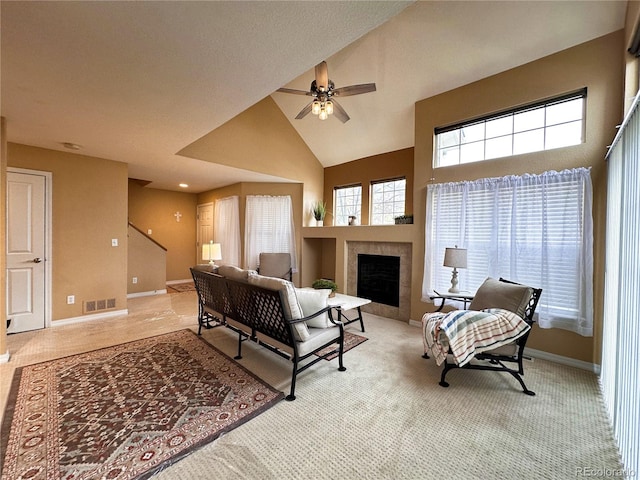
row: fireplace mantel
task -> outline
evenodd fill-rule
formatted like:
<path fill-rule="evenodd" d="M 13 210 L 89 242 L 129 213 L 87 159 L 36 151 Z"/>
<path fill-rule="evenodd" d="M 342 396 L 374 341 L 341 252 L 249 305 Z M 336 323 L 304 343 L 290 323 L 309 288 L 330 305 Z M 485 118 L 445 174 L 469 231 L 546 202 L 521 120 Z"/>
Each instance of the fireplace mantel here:
<path fill-rule="evenodd" d="M 401 257 L 400 307 L 392 307 L 382 304 L 372 303 L 365 311 L 390 318 L 408 321 L 410 317 L 411 307 L 412 257 L 415 248 L 412 241 L 415 236 L 416 224 L 375 226 L 303 227 L 301 278 L 302 285 L 309 285 L 317 278 L 331 278 L 335 280 L 340 292 L 355 296 L 357 291 L 357 253 L 392 255 Z"/>

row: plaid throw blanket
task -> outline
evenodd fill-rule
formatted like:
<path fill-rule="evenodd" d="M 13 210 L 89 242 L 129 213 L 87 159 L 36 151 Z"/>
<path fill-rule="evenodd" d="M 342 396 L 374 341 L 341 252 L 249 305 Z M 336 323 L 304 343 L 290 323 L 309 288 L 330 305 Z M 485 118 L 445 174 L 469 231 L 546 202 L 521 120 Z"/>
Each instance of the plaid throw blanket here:
<path fill-rule="evenodd" d="M 439 312 L 433 313 L 427 313 L 422 317 L 424 350 L 428 354 L 432 354 L 438 366 L 445 361 L 447 354 L 451 353 L 457 365 L 462 366 L 469 362 L 476 354 L 491 350 L 510 343 L 526 333 L 531 328 L 523 319 L 514 313 L 503 309 L 494 308 L 480 311 L 464 310 L 458 310 L 446 313 Z"/>

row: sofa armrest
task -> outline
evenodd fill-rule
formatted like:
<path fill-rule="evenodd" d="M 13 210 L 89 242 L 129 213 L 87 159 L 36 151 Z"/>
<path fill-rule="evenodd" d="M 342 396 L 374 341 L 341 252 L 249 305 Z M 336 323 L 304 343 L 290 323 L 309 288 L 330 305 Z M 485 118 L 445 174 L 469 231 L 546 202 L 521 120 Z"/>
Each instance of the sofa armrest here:
<path fill-rule="evenodd" d="M 317 317 L 325 313 L 329 313 L 329 318 L 332 322 L 336 324 L 341 322 L 335 322 L 332 318 L 331 311 L 333 307 L 327 306 L 317 311 L 312 314 L 302 318 L 289 320 L 290 323 L 294 323 L 305 322 L 312 319 Z"/>

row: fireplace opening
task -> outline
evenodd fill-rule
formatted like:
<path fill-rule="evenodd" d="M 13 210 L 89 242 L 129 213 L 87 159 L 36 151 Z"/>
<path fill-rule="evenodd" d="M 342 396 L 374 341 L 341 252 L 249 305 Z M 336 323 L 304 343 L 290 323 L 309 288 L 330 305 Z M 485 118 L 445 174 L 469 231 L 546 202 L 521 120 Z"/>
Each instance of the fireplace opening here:
<path fill-rule="evenodd" d="M 379 303 L 395 307 L 399 307 L 400 277 L 400 256 L 394 256 L 372 255 L 366 254 L 358 254 L 357 259 L 357 296 L 369 299 L 373 302 Z"/>

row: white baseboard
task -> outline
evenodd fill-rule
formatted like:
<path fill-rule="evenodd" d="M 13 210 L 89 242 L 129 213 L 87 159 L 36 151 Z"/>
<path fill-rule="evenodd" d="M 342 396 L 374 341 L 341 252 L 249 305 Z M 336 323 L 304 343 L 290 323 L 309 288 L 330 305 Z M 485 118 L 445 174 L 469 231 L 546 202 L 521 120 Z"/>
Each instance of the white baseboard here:
<path fill-rule="evenodd" d="M 128 309 L 124 309 L 120 310 L 116 310 L 102 313 L 86 315 L 53 321 L 51 323 L 51 327 L 56 327 L 78 323 L 89 321 L 98 320 L 112 317 L 116 316 L 127 315 L 128 313 Z"/>
<path fill-rule="evenodd" d="M 169 285 L 185 283 L 193 283 L 193 279 L 192 278 L 188 278 L 190 279 L 176 280 L 166 281 L 166 284 Z"/>
<path fill-rule="evenodd" d="M 8 363 L 8 362 L 10 358 L 10 354 L 8 350 L 6 353 L 0 355 L 0 364 L 4 363 Z"/>
<path fill-rule="evenodd" d="M 571 358 L 543 351 L 525 347 L 524 355 L 549 361 L 560 364 L 577 368 L 584 370 L 590 371 L 598 375 L 600 371 L 600 365 Z"/>
<path fill-rule="evenodd" d="M 167 294 L 167 290 L 165 289 L 160 289 L 162 290 L 158 290 L 143 292 L 139 292 L 135 293 L 127 294 L 127 299 L 140 297 L 151 296 L 156 295 Z"/>

